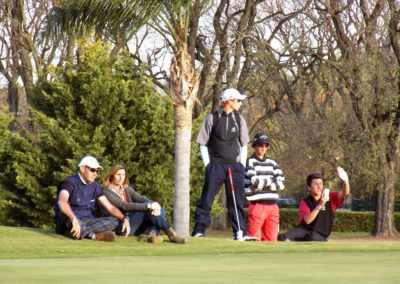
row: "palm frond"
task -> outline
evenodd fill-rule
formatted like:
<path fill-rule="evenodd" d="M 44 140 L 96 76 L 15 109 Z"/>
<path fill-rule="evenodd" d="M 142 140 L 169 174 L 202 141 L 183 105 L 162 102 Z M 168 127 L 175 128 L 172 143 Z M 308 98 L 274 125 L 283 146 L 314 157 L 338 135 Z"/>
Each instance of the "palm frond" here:
<path fill-rule="evenodd" d="M 47 32 L 49 35 L 58 36 L 64 33 L 69 33 L 73 32 L 79 34 L 89 29 L 94 29 L 98 32 L 104 31 L 113 32 L 129 31 L 131 33 L 137 30 L 150 20 L 157 16 L 164 2 L 163 0 L 72 0 L 70 1 L 63 1 L 59 4 L 55 5 L 48 19 L 47 26 Z"/>

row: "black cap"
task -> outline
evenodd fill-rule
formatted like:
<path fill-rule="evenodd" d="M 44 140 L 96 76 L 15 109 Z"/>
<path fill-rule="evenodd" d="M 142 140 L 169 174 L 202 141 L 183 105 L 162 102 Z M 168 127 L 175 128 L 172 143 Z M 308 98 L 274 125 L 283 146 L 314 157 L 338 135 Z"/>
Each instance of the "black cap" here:
<path fill-rule="evenodd" d="M 252 145 L 254 148 L 257 145 L 270 144 L 270 141 L 266 133 L 262 132 L 257 132 L 259 133 L 256 133 L 253 140 Z"/>

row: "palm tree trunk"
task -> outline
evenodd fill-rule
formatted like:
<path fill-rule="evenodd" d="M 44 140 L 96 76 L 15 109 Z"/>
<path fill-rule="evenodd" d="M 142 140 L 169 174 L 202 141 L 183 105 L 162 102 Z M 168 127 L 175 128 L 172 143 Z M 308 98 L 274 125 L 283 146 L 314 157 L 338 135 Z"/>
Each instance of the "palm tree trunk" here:
<path fill-rule="evenodd" d="M 190 156 L 191 140 L 192 118 L 192 107 L 186 107 L 182 104 L 176 106 L 175 111 L 175 174 L 174 197 L 174 206 L 173 221 L 175 229 L 178 235 L 187 237 L 189 234 L 190 204 L 190 187 L 189 183 L 190 179 Z"/>
<path fill-rule="evenodd" d="M 190 202 L 190 157 L 192 122 L 192 116 L 194 103 L 198 92 L 199 81 L 185 42 L 183 40 L 178 42 L 177 47 L 178 47 L 171 65 L 171 86 L 174 98 L 175 116 L 175 174 L 174 197 L 174 206 L 173 221 L 174 227 L 179 236 L 189 236 Z"/>

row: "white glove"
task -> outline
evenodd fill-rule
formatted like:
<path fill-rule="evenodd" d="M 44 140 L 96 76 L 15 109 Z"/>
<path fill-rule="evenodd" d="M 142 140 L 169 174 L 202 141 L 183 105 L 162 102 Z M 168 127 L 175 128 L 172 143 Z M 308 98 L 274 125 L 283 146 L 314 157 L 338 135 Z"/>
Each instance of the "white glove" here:
<path fill-rule="evenodd" d="M 161 210 L 161 206 L 157 203 L 159 202 L 155 202 L 151 203 L 151 209 L 154 210 Z"/>
<path fill-rule="evenodd" d="M 150 206 L 151 214 L 151 215 L 155 216 L 159 216 L 161 213 L 161 206 L 157 203 L 159 202 L 153 202 L 153 204 L 152 202 Z"/>
<path fill-rule="evenodd" d="M 205 145 L 200 145 L 200 151 L 201 157 L 205 167 L 209 164 L 210 160 L 208 151 L 208 147 L 204 146 Z"/>
<path fill-rule="evenodd" d="M 247 145 L 243 146 L 242 145 L 240 152 L 240 161 L 244 167 L 246 167 L 247 155 Z"/>
<path fill-rule="evenodd" d="M 337 172 L 340 179 L 345 182 L 349 182 L 349 180 L 348 176 L 346 172 L 343 168 L 339 167 L 337 167 Z"/>

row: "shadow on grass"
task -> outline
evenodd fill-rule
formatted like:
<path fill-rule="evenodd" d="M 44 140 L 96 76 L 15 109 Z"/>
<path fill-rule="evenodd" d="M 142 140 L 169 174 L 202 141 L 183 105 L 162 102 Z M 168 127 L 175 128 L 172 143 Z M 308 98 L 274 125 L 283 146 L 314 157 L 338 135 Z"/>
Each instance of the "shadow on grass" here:
<path fill-rule="evenodd" d="M 61 239 L 70 239 L 65 236 L 58 234 L 56 234 L 54 230 L 47 229 L 43 229 L 31 227 L 19 227 L 20 230 L 22 230 L 33 233 L 41 234 L 52 238 Z"/>

